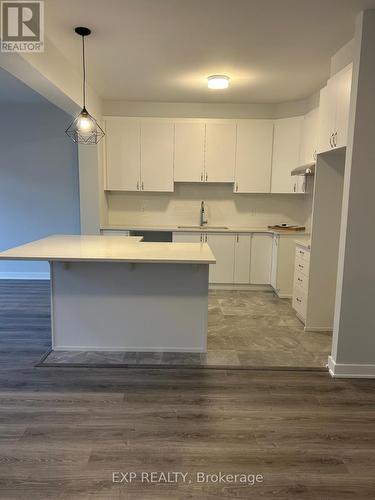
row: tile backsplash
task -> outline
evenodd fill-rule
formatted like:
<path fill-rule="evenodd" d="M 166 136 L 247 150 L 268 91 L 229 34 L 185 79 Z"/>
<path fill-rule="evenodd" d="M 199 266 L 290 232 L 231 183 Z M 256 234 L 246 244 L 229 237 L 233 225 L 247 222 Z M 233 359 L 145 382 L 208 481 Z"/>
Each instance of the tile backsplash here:
<path fill-rule="evenodd" d="M 311 196 L 295 194 L 233 194 L 233 186 L 229 184 L 186 184 L 176 183 L 174 193 L 143 193 L 111 192 L 107 193 L 108 215 L 107 223 L 115 225 L 186 225 L 199 223 L 199 213 L 201 200 L 205 201 L 209 224 L 245 227 L 264 227 L 268 225 L 280 223 L 290 223 L 309 226 L 311 210 Z"/>

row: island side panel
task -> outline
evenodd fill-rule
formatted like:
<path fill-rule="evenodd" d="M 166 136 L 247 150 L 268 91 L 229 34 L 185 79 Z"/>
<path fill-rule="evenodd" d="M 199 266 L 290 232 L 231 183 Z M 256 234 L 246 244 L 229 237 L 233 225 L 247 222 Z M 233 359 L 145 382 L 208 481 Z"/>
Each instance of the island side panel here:
<path fill-rule="evenodd" d="M 205 352 L 207 347 L 208 295 L 208 264 L 154 264 L 146 263 L 132 265 L 127 263 L 70 262 L 66 267 L 62 262 L 55 262 L 51 264 L 52 294 L 52 318 L 53 348 L 57 350 L 114 350 L 192 352 Z"/>

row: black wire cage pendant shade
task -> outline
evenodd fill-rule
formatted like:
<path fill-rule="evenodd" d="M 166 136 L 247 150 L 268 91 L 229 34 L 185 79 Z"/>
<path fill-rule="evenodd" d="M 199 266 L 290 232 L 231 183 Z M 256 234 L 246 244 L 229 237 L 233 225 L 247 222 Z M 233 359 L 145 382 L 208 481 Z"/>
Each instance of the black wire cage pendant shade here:
<path fill-rule="evenodd" d="M 86 105 L 86 72 L 85 49 L 85 37 L 91 34 L 91 29 L 84 27 L 76 27 L 75 32 L 82 37 L 82 51 L 83 73 L 83 107 L 81 111 L 72 122 L 66 130 L 66 134 L 76 143 L 81 144 L 96 144 L 103 138 L 105 134 L 103 130 L 99 125 L 94 117 L 87 112 Z"/>

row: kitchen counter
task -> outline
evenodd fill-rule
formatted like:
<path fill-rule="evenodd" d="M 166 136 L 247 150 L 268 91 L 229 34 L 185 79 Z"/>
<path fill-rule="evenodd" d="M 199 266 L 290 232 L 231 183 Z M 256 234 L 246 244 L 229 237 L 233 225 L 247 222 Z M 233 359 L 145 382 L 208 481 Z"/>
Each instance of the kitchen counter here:
<path fill-rule="evenodd" d="M 210 264 L 215 263 L 215 257 L 207 244 L 191 243 L 165 243 L 141 242 L 142 237 L 105 236 L 55 235 L 7 250 L 0 253 L 0 259 L 13 260 L 41 260 L 71 262 L 78 261 L 148 263 Z"/>
<path fill-rule="evenodd" d="M 50 264 L 51 288 L 51 326 L 53 350 L 99 350 L 205 352 L 207 347 L 208 289 L 209 264 L 217 262 L 207 243 L 154 243 L 142 242 L 142 237 L 57 235 L 26 244 L 0 253 L 0 260 L 48 260 Z"/>
<path fill-rule="evenodd" d="M 156 226 L 150 225 L 117 225 L 110 224 L 101 226 L 101 230 L 127 230 L 132 231 L 179 232 L 212 232 L 219 233 L 223 232 L 244 233 L 261 233 L 297 235 L 305 235 L 310 234 L 306 231 L 276 230 L 270 229 L 267 227 L 245 227 L 229 226 L 225 229 L 225 224 L 221 225 L 210 225 L 201 227 L 187 224 L 182 225 L 160 225 Z"/>

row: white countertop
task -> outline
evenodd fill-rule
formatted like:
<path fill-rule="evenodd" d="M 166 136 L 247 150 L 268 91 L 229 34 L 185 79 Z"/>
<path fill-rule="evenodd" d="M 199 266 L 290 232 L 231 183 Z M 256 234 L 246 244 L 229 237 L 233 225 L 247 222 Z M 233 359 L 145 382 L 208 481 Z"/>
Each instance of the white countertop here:
<path fill-rule="evenodd" d="M 251 233 L 255 232 L 260 233 L 281 234 L 292 235 L 296 236 L 310 234 L 305 231 L 277 230 L 270 229 L 267 227 L 243 227 L 229 226 L 225 229 L 226 224 L 220 225 L 210 225 L 201 227 L 192 225 L 160 225 L 156 226 L 148 225 L 115 225 L 112 224 L 108 225 L 103 225 L 100 230 L 119 230 L 142 231 L 149 231 L 184 232 L 212 232 L 219 233 L 223 232 L 246 233 Z"/>
<path fill-rule="evenodd" d="M 211 264 L 217 262 L 208 244 L 202 243 L 164 243 L 142 242 L 142 237 L 107 236 L 55 235 L 7 250 L 0 253 L 0 260 L 40 260 L 68 262 L 73 261 L 91 261 L 145 263 Z"/>

